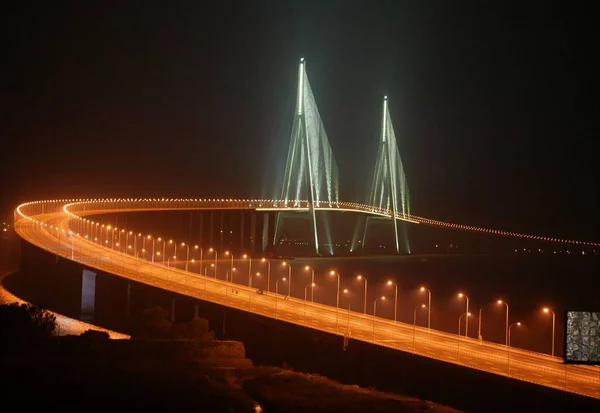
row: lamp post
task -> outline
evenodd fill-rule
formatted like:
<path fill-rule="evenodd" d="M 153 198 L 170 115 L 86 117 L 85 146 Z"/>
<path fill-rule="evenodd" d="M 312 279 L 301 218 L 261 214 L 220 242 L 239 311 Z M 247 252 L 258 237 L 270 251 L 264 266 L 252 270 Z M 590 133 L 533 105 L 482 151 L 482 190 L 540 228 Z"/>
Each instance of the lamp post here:
<path fill-rule="evenodd" d="M 270 260 L 267 259 L 262 257 L 261 262 L 267 262 L 267 292 L 270 292 L 270 279 L 271 265 Z"/>
<path fill-rule="evenodd" d="M 175 262 L 176 256 L 172 256 L 174 257 L 169 257 L 167 260 L 167 267 L 170 268 L 170 259 L 173 258 L 174 262 L 174 268 L 175 266 Z"/>
<path fill-rule="evenodd" d="M 417 309 L 421 308 L 425 308 L 427 306 L 424 304 L 419 305 L 421 306 L 415 306 L 414 310 L 413 321 L 413 354 L 415 351 L 415 339 L 416 321 Z"/>
<path fill-rule="evenodd" d="M 373 339 L 375 339 L 375 322 L 376 314 L 377 302 L 380 300 L 384 301 L 386 299 L 385 296 L 382 296 L 375 299 L 374 302 L 373 309 L 374 307 L 373 316 Z"/>
<path fill-rule="evenodd" d="M 282 264 L 283 266 L 287 266 L 288 268 L 288 296 L 291 296 L 291 291 L 292 275 L 292 271 L 291 264 L 284 261 Z"/>
<path fill-rule="evenodd" d="M 508 374 L 510 377 L 510 340 L 511 328 L 515 325 L 520 326 L 521 324 L 520 322 L 511 323 L 508 329 L 507 342 L 507 362 Z"/>
<path fill-rule="evenodd" d="M 364 280 L 364 302 L 363 309 L 364 315 L 366 315 L 367 303 L 367 291 L 368 285 L 366 277 L 359 274 L 357 277 L 358 280 Z"/>
<path fill-rule="evenodd" d="M 397 321 L 397 306 L 398 302 L 397 298 L 398 292 L 398 287 L 396 283 L 390 280 L 387 283 L 388 286 L 394 285 L 395 289 L 394 302 L 394 321 Z"/>
<path fill-rule="evenodd" d="M 551 355 L 554 356 L 555 351 L 555 314 L 553 310 L 547 307 L 543 309 L 544 313 L 552 313 L 552 348 Z"/>
<path fill-rule="evenodd" d="M 508 347 L 509 344 L 509 331 L 508 333 L 509 327 L 509 306 L 506 302 L 501 300 L 497 300 L 497 303 L 498 305 L 505 304 L 506 308 L 506 317 L 505 338 L 505 342 Z"/>
<path fill-rule="evenodd" d="M 208 271 L 208 267 L 210 267 L 214 268 L 214 263 L 209 264 L 211 265 L 206 265 L 204 269 L 204 275 L 207 277 L 208 276 L 207 271 Z M 216 274 L 215 276 L 216 279 Z M 216 273 L 216 271 L 214 272 Z"/>
<path fill-rule="evenodd" d="M 315 283 L 313 281 L 311 284 L 307 284 L 305 287 L 304 292 L 304 323 L 306 326 L 306 312 L 307 294 L 307 289 L 310 285 L 311 287 L 311 298 L 312 298 L 314 290 Z"/>
<path fill-rule="evenodd" d="M 251 284 L 252 278 L 252 261 L 251 257 L 247 254 L 244 254 L 243 257 L 244 259 L 248 259 L 248 285 L 251 289 L 252 286 L 252 282 Z"/>
<path fill-rule="evenodd" d="M 181 245 L 186 247 L 186 256 L 185 269 L 186 273 L 188 271 L 189 255 L 190 250 L 188 245 L 186 243 L 182 242 Z"/>
<path fill-rule="evenodd" d="M 340 282 L 340 274 L 333 270 L 331 270 L 329 274 L 332 275 L 336 275 L 337 277 L 337 289 L 338 293 L 336 297 L 336 308 L 339 308 L 339 300 Z"/>
<path fill-rule="evenodd" d="M 459 293 L 458 296 L 459 298 L 463 298 L 463 296 L 466 300 L 466 311 L 465 313 L 469 314 L 469 297 L 462 293 Z M 465 328 L 465 337 L 468 337 L 468 319 L 467 317 Z"/>
<path fill-rule="evenodd" d="M 173 244 L 173 255 L 176 256 L 177 252 L 177 244 L 171 239 L 170 241 L 169 239 L 169 244 Z"/>
<path fill-rule="evenodd" d="M 129 235 L 133 235 L 133 233 L 134 232 L 130 231 L 126 234 L 126 247 L 127 245 L 125 252 L 127 255 L 127 249 L 129 249 L 129 245 L 128 241 Z"/>
<path fill-rule="evenodd" d="M 214 263 L 215 273 L 215 277 L 213 278 L 217 278 L 217 273 L 218 255 L 218 251 L 217 253 L 216 249 L 211 248 L 210 247 L 209 252 L 214 252 L 215 256 Z"/>
<path fill-rule="evenodd" d="M 194 249 L 198 250 L 199 248 L 200 252 L 200 255 L 199 266 L 201 272 L 202 266 L 203 256 L 203 252 L 202 248 L 195 244 Z"/>
<path fill-rule="evenodd" d="M 420 289 L 421 292 L 426 291 L 428 292 L 428 307 L 427 305 L 428 313 L 428 329 L 430 329 L 431 311 L 431 291 L 423 286 Z"/>
<path fill-rule="evenodd" d="M 230 266 L 231 271 L 231 275 L 233 275 L 234 255 L 229 251 L 225 251 L 225 255 L 229 255 L 231 257 Z M 227 279 L 226 280 L 227 282 Z"/>
<path fill-rule="evenodd" d="M 461 321 L 463 316 L 465 316 L 465 314 L 461 314 L 458 320 L 457 345 L 457 362 L 459 361 L 460 343 L 460 337 Z M 466 315 L 466 324 L 468 327 L 468 317 L 472 316 L 471 315 L 471 313 L 467 312 Z"/>
<path fill-rule="evenodd" d="M 337 297 L 338 305 L 336 308 L 336 334 L 338 329 L 339 323 L 339 298 L 341 293 L 348 294 L 348 289 L 344 289 L 342 290 L 338 290 L 338 291 Z"/>
<path fill-rule="evenodd" d="M 314 277 L 315 273 L 313 268 L 307 265 L 306 267 L 305 265 L 305 271 L 311 270 L 311 283 L 314 287 Z M 311 289 L 311 302 L 314 302 L 314 289 Z M 306 301 L 306 298 L 305 299 Z"/>
<path fill-rule="evenodd" d="M 165 240 L 160 237 L 159 236 L 156 240 L 159 242 L 162 242 L 163 248 L 163 266 L 165 263 L 165 253 L 166 245 Z M 155 255 L 160 255 L 160 250 L 159 252 Z"/>
<path fill-rule="evenodd" d="M 278 284 L 280 280 L 278 279 L 277 281 L 276 279 L 276 283 L 275 285 L 276 289 L 275 293 L 278 294 Z M 285 281 L 287 280 L 286 277 L 283 277 L 281 280 L 282 281 L 286 282 Z"/>
<path fill-rule="evenodd" d="M 468 317 L 472 316 L 471 315 L 471 313 L 464 313 L 460 315 L 458 325 L 458 336 L 460 336 L 461 327 L 462 317 L 466 315 L 466 325 L 468 325 Z"/>

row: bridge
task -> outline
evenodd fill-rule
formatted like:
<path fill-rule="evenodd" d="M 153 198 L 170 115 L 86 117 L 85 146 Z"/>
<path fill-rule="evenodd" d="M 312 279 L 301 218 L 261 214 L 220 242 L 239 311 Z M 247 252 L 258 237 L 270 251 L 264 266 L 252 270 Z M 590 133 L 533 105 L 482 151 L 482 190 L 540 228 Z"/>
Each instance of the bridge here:
<path fill-rule="evenodd" d="M 492 343 L 378 317 L 375 309 L 381 296 L 373 302 L 373 313 L 351 311 L 318 303 L 308 299 L 308 284 L 304 289 L 304 297 L 289 296 L 270 291 L 271 282 L 267 279 L 267 291 L 260 295 L 252 285 L 252 260 L 270 260 L 263 254 L 274 248 L 276 238 L 290 217 L 301 213 L 309 218 L 314 252 L 319 255 L 321 245 L 317 224 L 317 213 L 322 211 L 357 214 L 366 217 L 362 232 L 365 241 L 370 220 L 385 219 L 391 223 L 397 253 L 410 251 L 398 228 L 398 224 L 430 226 L 510 237 L 574 245 L 597 247 L 600 243 L 526 234 L 441 221 L 416 215 L 411 212 L 407 179 L 401 160 L 389 109 L 388 99 L 384 97 L 381 134 L 370 196 L 365 204 L 340 201 L 338 187 L 339 175 L 331 147 L 321 120 L 302 60 L 299 67 L 298 93 L 292 133 L 280 199 L 177 199 L 153 198 L 44 200 L 24 203 L 15 210 L 15 230 L 23 239 L 40 248 L 88 267 L 184 295 L 301 326 L 390 348 L 591 397 L 600 398 L 600 367 L 566 365 L 561 358 Z M 132 228 L 117 228 L 101 220 L 104 214 L 167 210 L 212 211 L 238 211 L 242 213 L 263 214 L 267 245 L 259 256 L 238 258 L 238 263 L 248 265 L 248 278 L 234 278 L 234 258 L 230 253 L 231 270 L 223 281 L 202 271 L 204 258 L 202 246 L 191 247 L 200 250 L 199 262 L 190 258 L 190 245 L 180 244 L 136 231 Z M 165 258 L 168 244 L 173 244 L 173 258 L 178 247 L 186 249 L 186 259 L 177 264 Z M 259 225 L 251 231 L 253 236 L 261 232 Z"/>

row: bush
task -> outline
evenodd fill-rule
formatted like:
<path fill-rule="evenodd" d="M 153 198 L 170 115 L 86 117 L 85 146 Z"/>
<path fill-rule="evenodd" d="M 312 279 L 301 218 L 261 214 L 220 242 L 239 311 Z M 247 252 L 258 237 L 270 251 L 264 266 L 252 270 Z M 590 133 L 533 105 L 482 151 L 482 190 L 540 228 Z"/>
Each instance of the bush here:
<path fill-rule="evenodd" d="M 44 338 L 52 335 L 56 328 L 56 317 L 47 311 L 37 306 L 30 304 L 25 304 L 13 303 L 9 305 L 0 305 L 0 336 L 3 340 L 18 340 L 27 339 L 27 340 Z"/>

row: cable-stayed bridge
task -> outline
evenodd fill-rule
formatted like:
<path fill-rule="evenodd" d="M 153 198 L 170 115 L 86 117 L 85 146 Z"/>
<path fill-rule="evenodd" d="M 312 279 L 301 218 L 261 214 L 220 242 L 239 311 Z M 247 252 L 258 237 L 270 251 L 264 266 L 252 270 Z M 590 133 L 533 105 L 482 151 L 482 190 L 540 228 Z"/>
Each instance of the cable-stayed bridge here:
<path fill-rule="evenodd" d="M 252 250 L 261 254 L 257 258 L 269 261 L 263 253 L 273 251 L 277 234 L 292 214 L 303 214 L 311 221 L 310 230 L 315 254 L 319 254 L 320 238 L 317 222 L 319 211 L 360 214 L 366 218 L 363 233 L 363 241 L 373 219 L 389 219 L 394 236 L 395 252 L 410 252 L 399 228 L 400 223 L 422 225 L 502 236 L 591 247 L 600 246 L 598 242 L 571 240 L 491 229 L 440 221 L 419 216 L 411 211 L 407 179 L 401 159 L 387 98 L 383 99 L 382 123 L 370 194 L 364 204 L 339 200 L 339 171 L 306 74 L 305 63 L 303 59 L 299 66 L 298 93 L 285 173 L 280 199 L 183 199 L 161 198 L 73 199 L 35 201 L 20 205 L 15 211 L 15 230 L 25 240 L 45 250 L 88 267 L 189 296 L 298 325 L 436 359 L 593 397 L 600 398 L 600 368 L 564 365 L 560 358 L 481 341 L 381 318 L 366 312 L 342 311 L 338 308 L 308 301 L 305 288 L 304 300 L 293 296 L 286 300 L 269 290 L 271 283 L 267 279 L 267 294 L 258 295 L 252 287 L 252 259 L 248 254 L 241 260 L 248 264 L 248 280 L 233 279 L 233 256 L 231 252 L 231 277 L 221 280 L 202 271 L 203 259 L 200 245 L 200 263 L 190 260 L 190 245 L 180 244 L 136 231 L 132 228 L 117 228 L 103 221 L 102 215 L 111 213 L 176 210 L 199 211 L 237 211 L 251 221 L 249 233 L 253 240 L 262 239 Z M 174 260 L 179 247 L 187 250 L 184 268 L 165 259 L 168 244 Z M 228 293 L 233 285 L 240 292 L 234 296 Z M 259 223 L 259 214 L 263 215 L 263 223 Z"/>

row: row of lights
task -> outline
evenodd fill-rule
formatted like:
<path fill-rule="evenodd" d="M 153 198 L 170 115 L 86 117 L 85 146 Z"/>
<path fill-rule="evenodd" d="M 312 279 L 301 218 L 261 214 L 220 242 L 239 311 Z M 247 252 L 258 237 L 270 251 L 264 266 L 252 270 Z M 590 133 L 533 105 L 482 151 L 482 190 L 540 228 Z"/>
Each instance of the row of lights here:
<path fill-rule="evenodd" d="M 505 301 L 497 300 L 497 304 L 506 306 L 506 345 L 510 346 L 510 330 L 514 325 L 521 326 L 520 322 L 508 324 L 509 305 Z M 466 312 L 459 317 L 459 329 L 458 333 L 460 336 L 460 322 L 463 316 L 467 316 L 465 323 L 465 336 L 468 336 L 468 324 L 467 319 L 472 315 L 469 311 L 469 297 L 460 292 L 457 297 L 466 299 Z M 428 328 L 430 328 L 431 302 L 431 290 L 424 287 L 420 287 L 421 292 L 427 291 L 429 299 L 429 306 L 422 304 L 415 308 L 415 323 L 416 321 L 416 312 L 418 308 L 428 308 Z M 340 289 L 339 285 L 340 281 L 340 275 L 336 271 L 332 270 L 328 274 L 337 276 L 338 284 L 336 302 L 336 308 L 339 308 L 339 300 L 340 294 L 349 294 L 348 288 Z M 552 354 L 554 357 L 555 337 L 555 312 L 547 307 L 542 309 L 546 313 L 552 313 Z M 309 266 L 304 266 L 305 271 L 312 271 L 312 282 L 305 287 L 305 301 L 307 298 L 306 293 L 309 286 L 311 287 L 311 300 L 314 299 L 314 288 L 316 285 L 314 281 L 315 272 L 313 268 Z M 394 310 L 394 321 L 397 321 L 397 303 L 398 285 L 391 280 L 388 280 L 386 285 L 395 287 Z M 291 291 L 292 267 L 285 261 L 281 264 L 289 269 L 288 277 L 283 277 L 282 281 L 288 281 L 288 296 Z M 368 283 L 367 278 L 359 274 L 355 279 L 364 281 L 364 292 L 365 296 L 364 307 L 364 314 L 366 314 L 366 303 Z M 55 227 L 34 219 L 31 217 L 24 215 L 18 210 L 19 213 L 26 219 L 43 226 L 60 231 L 58 226 Z M 265 258 L 261 258 L 260 261 L 268 264 L 267 285 L 267 291 L 270 291 L 270 261 Z M 252 280 L 251 268 L 252 260 L 248 254 L 244 254 L 242 259 L 248 259 L 249 263 L 249 285 L 251 288 Z M 233 282 L 233 272 L 237 270 L 233 266 L 234 257 L 232 253 L 225 251 L 225 255 L 231 256 L 231 277 Z M 386 301 L 386 296 L 376 297 L 374 302 L 373 317 L 376 317 L 376 305 L 379 300 Z M 216 276 L 216 265 L 218 261 L 218 252 L 210 247 L 209 252 L 215 252 L 215 263 L 211 264 L 211 267 L 215 267 L 215 278 Z M 188 246 L 186 264 L 186 271 L 189 260 L 189 246 Z M 108 225 L 107 230 L 113 229 L 113 231 L 119 229 Z M 177 245 L 173 240 L 169 240 L 169 244 Z M 276 293 L 278 288 L 279 279 L 276 282 Z M 152 239 L 152 235 L 147 235 L 147 239 Z M 195 244 L 194 249 L 199 249 L 199 246 Z M 72 230 L 67 232 L 69 235 L 73 234 Z M 68 214 L 73 215 L 69 211 L 65 210 Z M 133 234 L 132 230 L 126 234 Z M 187 246 L 184 242 L 180 246 Z M 85 220 L 93 224 L 93 221 Z M 121 233 L 126 232 L 122 228 Z M 255 275 L 260 276 L 259 271 Z M 481 319 L 481 307 L 480 309 L 480 321 Z M 81 235 L 77 232 L 76 237 Z M 88 239 L 87 233 L 84 238 Z M 80 219 L 85 219 L 80 217 L 74 216 Z M 138 236 L 143 235 L 138 232 Z M 64 228 L 61 232 L 65 233 Z M 156 240 L 161 241 L 160 237 Z M 172 256 L 175 260 L 176 255 Z M 191 261 L 196 262 L 193 258 Z M 132 248 L 129 244 L 128 248 Z M 156 255 L 160 255 L 159 251 Z"/>
<path fill-rule="evenodd" d="M 196 202 L 247 203 L 249 208 L 257 207 L 252 205 L 256 203 L 258 207 L 262 207 L 262 203 L 271 204 L 275 207 L 289 208 L 290 204 L 296 204 L 299 202 L 305 202 L 308 206 L 308 201 L 304 200 L 251 200 L 245 199 L 241 200 L 231 199 L 194 199 L 172 198 L 118 198 L 114 199 L 87 199 L 61 200 L 64 202 L 70 202 L 69 206 L 99 203 L 140 202 Z M 434 220 L 429 219 L 410 214 L 396 213 L 396 218 L 437 226 L 455 229 L 493 234 L 496 235 L 560 243 L 590 246 L 600 246 L 600 243 L 570 240 L 532 235 L 498 230 L 494 230 L 481 227 L 463 225 Z M 339 202 L 333 201 L 327 203 L 330 207 L 355 209 L 359 211 L 376 213 L 382 215 L 391 215 L 389 210 L 357 203 Z M 36 201 L 20 205 L 16 210 L 23 216 L 20 211 L 21 207 L 33 204 L 44 203 L 55 203 L 58 201 Z"/>

